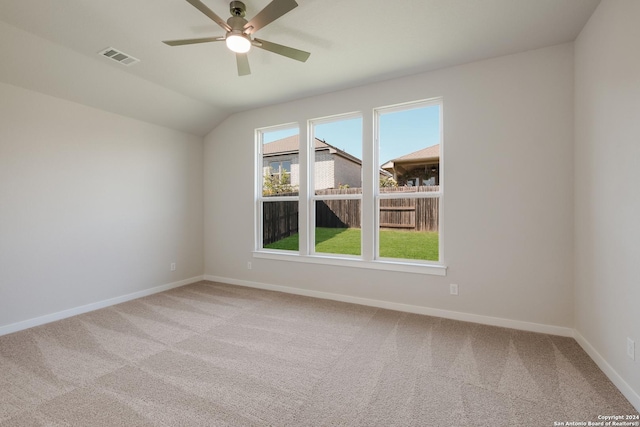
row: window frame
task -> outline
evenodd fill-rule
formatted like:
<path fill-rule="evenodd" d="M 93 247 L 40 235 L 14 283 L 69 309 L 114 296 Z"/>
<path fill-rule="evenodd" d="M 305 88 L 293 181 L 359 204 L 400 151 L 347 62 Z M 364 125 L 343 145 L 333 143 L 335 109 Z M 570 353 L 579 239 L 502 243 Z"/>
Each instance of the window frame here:
<path fill-rule="evenodd" d="M 291 164 L 292 164 L 291 160 L 281 160 L 279 161 L 271 161 L 269 164 L 269 170 L 272 171 L 276 171 L 273 167 L 274 163 L 278 165 L 278 168 L 276 172 L 272 173 L 271 172 L 271 176 L 276 176 L 278 180 L 281 180 L 282 173 L 285 172 L 289 173 L 289 180 L 288 184 L 292 184 L 291 177 Z M 284 166 L 285 162 L 289 164 L 289 170 L 287 170 Z"/>
<path fill-rule="evenodd" d="M 438 213 L 438 261 L 426 260 L 410 260 L 412 263 L 444 266 L 443 209 L 444 188 L 443 169 L 443 136 L 444 132 L 443 127 L 443 101 L 442 97 L 427 99 L 374 108 L 374 161 L 376 165 L 380 165 L 380 117 L 384 114 L 405 111 L 439 105 L 439 127 L 440 131 L 439 140 L 439 165 L 438 169 L 439 177 L 439 191 L 435 192 L 389 193 L 381 193 L 379 180 L 374 180 L 374 188 L 375 208 L 374 217 L 375 227 L 374 238 L 375 246 L 374 259 L 389 262 L 397 258 L 380 257 L 380 200 L 387 199 L 408 199 L 439 198 Z M 404 258 L 399 260 L 406 261 Z"/>
<path fill-rule="evenodd" d="M 444 207 L 444 101 L 442 97 L 425 99 L 373 108 L 367 113 L 359 111 L 307 119 L 305 124 L 306 132 L 302 132 L 304 124 L 297 122 L 255 129 L 256 155 L 256 173 L 263 171 L 262 150 L 264 133 L 297 127 L 300 133 L 299 162 L 300 179 L 298 196 L 277 196 L 263 197 L 262 191 L 263 177 L 255 178 L 255 243 L 253 257 L 265 259 L 313 264 L 330 265 L 431 275 L 446 276 L 447 272 L 444 255 L 443 219 Z M 381 113 L 406 110 L 431 105 L 439 105 L 440 152 L 439 175 L 439 192 L 401 193 L 401 197 L 396 196 L 392 193 L 381 194 L 379 186 L 379 117 Z M 407 198 L 439 198 L 438 235 L 439 261 L 409 259 L 384 258 L 379 256 L 379 240 L 380 200 L 388 198 Z M 362 136 L 362 194 L 348 195 L 315 195 L 315 150 L 313 125 L 357 117 L 362 118 L 363 131 Z M 360 256 L 315 252 L 315 201 L 331 199 L 361 199 L 361 215 L 362 231 Z M 262 203 L 272 201 L 290 201 L 297 200 L 299 208 L 299 243 L 298 251 L 268 249 L 263 247 L 263 218 Z M 373 221 L 365 221 L 367 215 L 373 215 Z M 302 143 L 306 135 L 306 144 Z M 373 161 L 373 167 L 367 163 Z"/>
<path fill-rule="evenodd" d="M 264 196 L 263 192 L 264 186 L 264 160 L 263 155 L 264 135 L 265 133 L 281 131 L 291 129 L 298 129 L 298 134 L 300 138 L 300 128 L 298 123 L 288 123 L 284 124 L 256 129 L 255 133 L 256 155 L 256 164 L 254 169 L 257 174 L 254 180 L 255 187 L 254 192 L 254 198 L 255 202 L 254 209 L 255 216 L 254 221 L 255 237 L 255 249 L 254 253 L 261 251 L 267 251 L 284 255 L 296 253 L 296 251 L 292 251 L 279 249 L 264 248 L 264 228 L 263 223 L 264 207 L 264 203 L 274 202 L 297 201 L 300 205 L 300 188 L 297 196 Z M 300 220 L 298 223 L 298 229 L 300 232 Z M 300 246 L 297 252 L 300 253 Z M 303 145 L 301 141 L 299 145 Z"/>
<path fill-rule="evenodd" d="M 315 184 L 316 175 L 315 146 L 315 125 L 337 122 L 343 120 L 359 119 L 364 122 L 362 113 L 358 112 L 352 112 L 307 120 L 308 128 L 309 152 L 308 171 L 309 195 L 308 199 L 309 225 L 308 230 L 309 256 L 333 256 L 341 258 L 358 260 L 361 259 L 363 251 L 363 238 L 360 239 L 360 255 L 337 254 L 321 252 L 316 252 L 316 204 L 318 201 L 331 200 L 361 200 L 360 218 L 361 222 L 363 217 L 362 200 L 363 193 L 355 194 L 316 195 Z M 361 184 L 364 180 L 364 165 L 361 163 L 360 176 Z M 364 151 L 364 136 L 361 128 L 361 147 Z"/>

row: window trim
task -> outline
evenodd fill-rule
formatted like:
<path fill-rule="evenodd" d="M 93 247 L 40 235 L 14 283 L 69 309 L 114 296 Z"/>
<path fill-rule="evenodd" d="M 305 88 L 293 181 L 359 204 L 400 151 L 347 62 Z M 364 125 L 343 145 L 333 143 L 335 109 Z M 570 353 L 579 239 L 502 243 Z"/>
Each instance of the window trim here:
<path fill-rule="evenodd" d="M 443 96 L 380 107 L 371 108 L 369 118 L 362 112 L 352 112 L 316 118 L 306 119 L 306 123 L 296 122 L 255 129 L 255 173 L 262 170 L 263 133 L 295 128 L 299 129 L 300 141 L 299 150 L 300 170 L 306 169 L 306 178 L 300 176 L 299 195 L 262 197 L 262 179 L 254 178 L 255 192 L 255 222 L 255 244 L 252 256 L 256 258 L 324 265 L 328 265 L 441 276 L 446 276 L 448 268 L 445 263 L 443 229 L 444 231 L 444 129 L 443 125 L 444 107 Z M 439 104 L 440 152 L 439 182 L 440 188 L 438 192 L 411 193 L 381 193 L 377 177 L 379 166 L 379 120 L 380 114 L 430 106 Z M 386 258 L 379 257 L 379 200 L 395 198 L 439 198 L 438 238 L 439 242 L 439 261 Z M 362 141 L 363 156 L 362 167 L 363 193 L 350 195 L 326 195 L 316 196 L 313 188 L 315 152 L 313 125 L 327 123 L 348 118 L 361 118 L 363 126 Z M 342 200 L 345 199 L 361 199 L 362 241 L 361 239 L 361 256 L 321 253 L 315 253 L 315 204 L 317 200 Z M 263 247 L 262 203 L 270 201 L 295 201 L 299 203 L 299 222 L 300 244 L 297 251 L 267 249 Z M 374 210 L 371 230 L 365 230 L 365 207 L 367 200 L 372 203 Z M 365 233 L 373 233 L 373 254 L 365 245 Z M 371 194 L 364 194 L 368 174 L 373 184 Z M 375 163 L 373 167 L 364 164 L 367 157 Z M 366 131 L 367 125 L 373 128 L 371 133 Z M 367 136 L 372 137 L 372 141 L 367 142 Z M 306 160 L 305 168 L 301 163 Z"/>
<path fill-rule="evenodd" d="M 326 200 L 361 200 L 360 219 L 361 223 L 364 215 L 362 207 L 363 194 L 354 194 L 316 195 L 315 182 L 316 177 L 315 134 L 315 126 L 337 122 L 343 120 L 349 120 L 360 119 L 364 127 L 364 120 L 362 112 L 350 112 L 348 113 L 335 115 L 307 120 L 309 147 L 308 176 L 308 207 L 309 225 L 308 229 L 309 255 L 324 258 L 336 258 L 353 259 L 357 260 L 361 259 L 364 250 L 362 236 L 360 242 L 360 255 L 334 254 L 322 252 L 316 252 L 316 236 L 315 232 L 316 226 L 316 202 Z M 364 134 L 362 128 L 360 134 L 360 140 L 361 150 L 364 151 Z M 361 158 L 360 182 L 364 181 L 364 170 Z"/>
<path fill-rule="evenodd" d="M 263 249 L 259 251 L 253 251 L 253 258 L 306 263 L 338 266 L 410 273 L 442 276 L 446 276 L 448 266 L 436 264 L 432 261 L 409 260 L 409 261 L 384 258 L 372 261 L 368 261 L 361 258 L 350 257 L 346 255 L 339 255 L 323 254 L 317 253 L 313 255 L 305 255 L 291 251 L 287 251 L 267 249 Z"/>
<path fill-rule="evenodd" d="M 259 128 L 254 131 L 255 145 L 255 157 L 254 174 L 260 174 L 254 176 L 254 248 L 258 251 L 275 251 L 284 254 L 297 253 L 294 251 L 267 249 L 263 247 L 263 239 L 264 235 L 263 222 L 263 205 L 265 202 L 298 201 L 300 204 L 300 190 L 297 196 L 274 196 L 264 197 L 263 192 L 264 181 L 263 148 L 264 134 L 270 132 L 274 132 L 291 129 L 297 129 L 300 136 L 300 128 L 298 122 L 293 122 L 280 125 Z M 300 223 L 297 228 L 300 229 Z"/>
<path fill-rule="evenodd" d="M 428 261 L 429 265 L 444 267 L 444 217 L 444 177 L 443 168 L 444 162 L 443 149 L 444 129 L 443 124 L 444 106 L 443 97 L 435 97 L 430 99 L 419 100 L 374 108 L 373 112 L 374 120 L 374 162 L 376 166 L 380 164 L 380 116 L 387 113 L 393 113 L 432 106 L 439 106 L 439 127 L 440 131 L 439 140 L 439 191 L 435 192 L 411 193 L 382 193 L 380 189 L 379 180 L 374 180 L 374 204 L 375 208 L 374 217 L 374 260 L 382 262 L 396 262 L 395 258 L 380 257 L 380 199 L 402 199 L 439 198 L 438 235 L 438 261 Z M 398 259 L 400 262 L 420 263 L 423 261 Z"/>

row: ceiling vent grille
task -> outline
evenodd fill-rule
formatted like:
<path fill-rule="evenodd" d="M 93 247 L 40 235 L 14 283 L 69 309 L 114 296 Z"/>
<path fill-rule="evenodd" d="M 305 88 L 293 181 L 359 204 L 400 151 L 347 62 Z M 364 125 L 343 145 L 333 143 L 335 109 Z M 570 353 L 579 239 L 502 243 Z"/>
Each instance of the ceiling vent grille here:
<path fill-rule="evenodd" d="M 107 57 L 124 65 L 129 66 L 141 61 L 138 59 L 111 47 L 109 47 L 97 53 L 103 56 Z"/>

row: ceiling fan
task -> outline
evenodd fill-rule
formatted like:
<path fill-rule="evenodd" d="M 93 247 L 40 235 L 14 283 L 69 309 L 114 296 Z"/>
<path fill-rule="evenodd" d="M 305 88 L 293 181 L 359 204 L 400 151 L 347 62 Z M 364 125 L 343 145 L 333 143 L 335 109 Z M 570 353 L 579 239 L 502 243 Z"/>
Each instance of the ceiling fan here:
<path fill-rule="evenodd" d="M 226 22 L 199 0 L 186 0 L 192 5 L 215 22 L 227 32 L 225 36 L 163 41 L 168 46 L 177 46 L 200 43 L 225 41 L 228 48 L 236 53 L 238 75 L 243 76 L 251 73 L 248 60 L 247 53 L 253 46 L 303 62 L 308 59 L 311 53 L 252 37 L 254 33 L 282 16 L 298 6 L 295 0 L 274 0 L 259 12 L 255 17 L 248 21 L 244 18 L 247 9 L 242 1 L 230 1 L 230 8 L 231 17 Z"/>

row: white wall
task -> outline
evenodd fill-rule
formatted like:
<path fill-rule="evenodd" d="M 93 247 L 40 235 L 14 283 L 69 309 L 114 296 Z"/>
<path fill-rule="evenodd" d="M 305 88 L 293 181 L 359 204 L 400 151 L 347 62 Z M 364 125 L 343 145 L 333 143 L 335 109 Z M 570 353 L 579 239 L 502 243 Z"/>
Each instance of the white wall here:
<path fill-rule="evenodd" d="M 202 138 L 138 121 L 0 83 L 0 328 L 39 317 L 201 275 L 203 271 L 203 189 Z M 170 273 L 169 268 L 174 260 L 178 270 Z"/>
<path fill-rule="evenodd" d="M 247 282 L 283 285 L 303 290 L 310 290 L 564 327 L 573 327 L 573 43 L 556 46 L 365 86 L 236 114 L 227 119 L 205 138 L 205 271 L 207 275 Z M 369 118 L 374 107 L 438 96 L 444 97 L 444 180 L 445 190 L 444 223 L 445 261 L 449 269 L 446 277 L 298 263 L 253 258 L 254 128 L 298 121 L 305 129 L 305 120 L 341 113 L 360 111 Z M 448 283 L 460 284 L 460 296 L 449 296 Z M 225 185 L 228 176 L 234 176 L 234 185 Z M 253 269 L 247 270 L 247 261 L 252 261 Z"/>
<path fill-rule="evenodd" d="M 626 396 L 640 409 L 640 163 L 640 51 L 637 46 L 640 39 L 640 2 L 633 0 L 603 0 L 576 41 L 575 54 L 576 79 L 575 84 L 575 266 L 575 293 L 576 329 L 607 364 L 621 376 L 634 391 Z M 636 361 L 626 356 L 626 337 L 631 337 L 636 342 Z"/>

